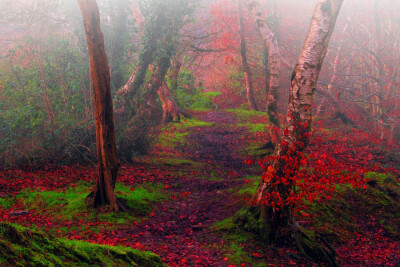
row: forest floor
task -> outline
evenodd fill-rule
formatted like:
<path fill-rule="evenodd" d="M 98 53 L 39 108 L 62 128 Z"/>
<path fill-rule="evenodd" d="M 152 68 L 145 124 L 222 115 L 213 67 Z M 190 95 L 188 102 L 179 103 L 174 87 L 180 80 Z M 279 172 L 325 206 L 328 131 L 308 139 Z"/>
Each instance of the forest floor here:
<path fill-rule="evenodd" d="M 266 120 L 264 113 L 234 110 L 195 112 L 192 119 L 186 119 L 181 123 L 172 123 L 162 129 L 159 138 L 150 154 L 136 159 L 134 163 L 122 166 L 116 192 L 129 208 L 129 212 L 116 214 L 90 208 L 85 197 L 93 184 L 95 172 L 93 167 L 66 166 L 55 169 L 30 172 L 18 170 L 9 170 L 0 173 L 0 216 L 3 220 L 48 233 L 56 237 L 89 241 L 94 243 L 127 246 L 142 250 L 149 250 L 161 256 L 163 262 L 171 266 L 264 266 L 313 265 L 311 261 L 290 248 L 274 248 L 265 246 L 256 236 L 236 228 L 230 219 L 248 200 L 255 191 L 262 172 L 260 166 L 246 164 L 246 160 L 258 160 L 263 151 L 255 150 L 268 140 L 265 134 Z M 316 203 L 310 207 L 311 218 L 300 221 L 302 227 L 325 238 L 335 249 L 338 262 L 344 266 L 400 266 L 400 185 L 398 155 L 384 152 L 365 135 L 358 133 L 356 142 L 354 131 L 342 129 L 339 135 L 330 130 L 320 131 L 310 147 L 310 156 L 315 151 L 325 154 L 332 153 L 343 162 L 340 166 L 345 170 L 351 166 L 363 167 L 365 187 L 338 186 L 338 191 L 333 199 L 324 203 Z M 16 211 L 28 211 L 19 215 Z"/>

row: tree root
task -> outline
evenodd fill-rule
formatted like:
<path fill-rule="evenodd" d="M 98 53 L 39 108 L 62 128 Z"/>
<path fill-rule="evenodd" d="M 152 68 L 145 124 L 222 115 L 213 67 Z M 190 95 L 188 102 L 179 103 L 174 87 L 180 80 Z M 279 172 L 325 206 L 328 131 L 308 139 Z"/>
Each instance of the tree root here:
<path fill-rule="evenodd" d="M 316 238 L 310 236 L 303 231 L 299 228 L 297 228 L 294 233 L 294 244 L 297 250 L 303 255 L 317 263 L 323 263 L 327 266 L 338 266 L 335 256 L 335 252 L 333 248 L 329 244 L 327 241 L 321 238 L 319 239 L 328 247 L 326 248 L 317 242 Z"/>
<path fill-rule="evenodd" d="M 128 210 L 122 200 L 117 198 L 116 201 L 118 209 L 116 212 L 127 212 Z M 95 205 L 94 200 L 95 193 L 93 189 L 88 195 L 86 198 L 87 200 L 92 202 L 95 208 L 99 208 L 100 207 Z M 110 205 L 106 210 L 115 211 Z M 108 205 L 104 205 L 105 207 Z"/>
<path fill-rule="evenodd" d="M 274 240 L 271 239 L 271 229 L 277 226 L 270 225 L 262 219 L 260 207 L 250 206 L 246 206 L 237 212 L 233 217 L 233 221 L 239 228 L 254 233 L 259 236 L 261 240 L 265 241 L 267 244 L 277 246 L 286 246 L 293 247 L 302 255 L 317 263 L 322 263 L 326 266 L 338 266 L 335 257 L 335 252 L 328 242 L 321 237 L 316 238 L 309 235 L 300 228 L 296 226 L 280 227 L 278 231 L 279 235 L 274 237 Z M 318 242 L 321 241 L 323 245 Z"/>

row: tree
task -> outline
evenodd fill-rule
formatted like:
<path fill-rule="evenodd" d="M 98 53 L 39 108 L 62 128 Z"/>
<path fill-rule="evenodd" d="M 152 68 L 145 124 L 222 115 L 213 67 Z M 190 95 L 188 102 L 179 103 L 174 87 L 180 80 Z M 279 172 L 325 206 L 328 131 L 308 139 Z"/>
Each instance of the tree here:
<path fill-rule="evenodd" d="M 97 171 L 96 186 L 93 193 L 94 197 L 94 205 L 96 207 L 108 204 L 113 211 L 118 211 L 120 207 L 115 196 L 114 191 L 120 164 L 117 158 L 114 118 L 110 81 L 110 75 L 107 58 L 105 51 L 103 35 L 100 26 L 100 15 L 96 0 L 77 0 L 81 10 L 83 22 L 85 30 L 90 60 L 90 65 L 93 83 L 94 95 L 95 118 L 96 134 L 97 162 Z"/>
<path fill-rule="evenodd" d="M 126 102 L 131 100 L 134 95 L 138 95 L 144 99 L 144 101 L 154 99 L 154 95 L 157 93 L 162 103 L 163 113 L 163 121 L 167 122 L 171 120 L 180 121 L 180 115 L 189 116 L 180 109 L 173 98 L 168 87 L 164 81 L 169 68 L 171 67 L 171 61 L 176 52 L 179 36 L 179 32 L 187 20 L 184 18 L 192 13 L 195 1 L 182 1 L 167 1 L 163 2 L 157 1 L 140 1 L 138 5 L 132 5 L 134 15 L 143 37 L 143 45 L 139 55 L 138 64 L 136 70 L 132 73 L 131 77 L 121 91 L 127 93 L 126 98 Z M 172 66 L 173 75 L 178 76 L 181 65 L 180 63 Z M 149 82 L 146 82 L 146 74 L 150 68 L 151 72 Z M 142 94 L 138 94 L 142 86 Z"/>
<path fill-rule="evenodd" d="M 256 193 L 253 197 L 251 206 L 239 212 L 236 221 L 250 230 L 255 230 L 271 244 L 282 244 L 295 237 L 294 241 L 300 250 L 307 251 L 300 248 L 306 246 L 310 249 L 317 250 L 320 257 L 328 253 L 324 250 L 315 246 L 310 248 L 310 242 L 304 242 L 297 238 L 299 232 L 293 232 L 294 220 L 289 198 L 294 191 L 294 181 L 295 175 L 299 168 L 302 157 L 302 152 L 307 146 L 310 141 L 312 117 L 311 108 L 313 96 L 320 71 L 336 21 L 343 0 L 319 0 L 315 7 L 310 27 L 303 47 L 292 75 L 285 129 L 281 138 L 282 142 L 275 148 L 274 159 L 266 169 Z"/>
<path fill-rule="evenodd" d="M 268 25 L 265 20 L 262 16 L 262 13 L 259 8 L 259 3 L 256 1 L 252 1 L 248 6 L 254 20 L 256 28 L 263 42 L 263 48 L 267 55 L 268 66 L 265 67 L 269 70 L 265 72 L 270 76 L 265 80 L 268 80 L 267 108 L 266 109 L 268 116 L 268 121 L 276 128 L 274 129 L 271 126 L 269 133 L 271 140 L 275 147 L 278 141 L 276 137 L 276 129 L 279 129 L 278 108 L 278 100 L 280 84 L 279 81 L 281 58 L 279 47 L 277 39 L 275 35 Z"/>
<path fill-rule="evenodd" d="M 260 11 L 258 2 L 253 0 L 248 6 L 253 17 L 256 28 L 259 34 L 262 39 L 264 48 L 267 52 L 268 56 L 269 78 L 268 94 L 267 101 L 267 110 L 269 122 L 278 127 L 279 123 L 277 116 L 277 108 L 278 92 L 280 87 L 279 83 L 280 61 L 281 56 L 277 39 L 265 20 L 262 16 L 262 12 Z"/>
<path fill-rule="evenodd" d="M 242 65 L 246 78 L 246 89 L 249 107 L 252 110 L 258 110 L 257 107 L 254 96 L 253 82 L 252 73 L 249 65 L 247 59 L 247 55 L 245 35 L 244 21 L 243 17 L 242 0 L 238 0 L 239 19 L 240 37 L 240 53 L 242 61 Z"/>

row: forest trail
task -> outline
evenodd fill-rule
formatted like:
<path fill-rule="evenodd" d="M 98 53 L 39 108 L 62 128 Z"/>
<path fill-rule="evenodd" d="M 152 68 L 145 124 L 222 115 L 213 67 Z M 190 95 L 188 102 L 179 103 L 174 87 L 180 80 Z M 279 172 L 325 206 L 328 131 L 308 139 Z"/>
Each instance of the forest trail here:
<path fill-rule="evenodd" d="M 184 120 L 180 123 L 171 123 L 162 128 L 149 155 L 136 158 L 136 163 L 123 165 L 120 170 L 115 194 L 129 205 L 129 212 L 116 213 L 94 209 L 86 197 L 95 180 L 96 168 L 88 166 L 58 166 L 53 169 L 29 171 L 14 169 L 0 172 L 0 220 L 10 222 L 47 233 L 59 238 L 88 241 L 93 243 L 126 246 L 141 250 L 149 250 L 161 256 L 163 262 L 171 266 L 264 266 L 269 264 L 278 266 L 299 265 L 314 266 L 311 262 L 290 248 L 278 248 L 268 247 L 253 234 L 238 230 L 229 219 L 243 206 L 256 190 L 262 171 L 258 164 L 248 165 L 245 160 L 257 160 L 256 149 L 266 142 L 266 114 L 242 110 L 226 110 L 222 111 L 195 111 L 192 119 Z M 320 222 L 322 226 L 316 229 L 327 236 L 337 251 L 339 264 L 351 266 L 397 266 L 400 258 L 398 227 L 400 218 L 398 170 L 372 166 L 372 170 L 364 174 L 372 179 L 372 183 L 367 183 L 365 188 L 346 190 L 347 185 L 330 201 L 313 206 L 311 212 L 317 216 L 301 222 L 307 230 Z M 341 171 L 350 169 L 349 164 L 356 166 L 367 165 L 366 160 L 373 156 L 375 164 L 388 163 L 381 155 L 380 147 L 371 145 L 362 139 L 356 143 L 354 137 L 358 134 L 316 130 L 308 153 L 328 154 L 333 158 L 345 159 L 336 167 Z M 11 215 L 16 211 L 29 211 L 18 215 Z M 355 148 L 358 156 L 354 157 Z"/>
<path fill-rule="evenodd" d="M 243 127 L 234 127 L 237 122 L 233 114 L 226 112 L 212 111 L 198 116 L 201 121 L 212 123 L 212 126 L 203 126 L 192 131 L 186 139 L 189 145 L 182 145 L 177 148 L 185 157 L 194 161 L 203 163 L 200 168 L 192 166 L 184 166 L 189 170 L 185 175 L 173 177 L 170 182 L 171 186 L 168 191 L 179 197 L 170 201 L 164 202 L 158 207 L 153 216 L 128 230 L 126 235 L 138 237 L 131 242 L 139 242 L 162 257 L 165 263 L 172 266 L 192 265 L 201 266 L 226 266 L 222 249 L 225 241 L 216 236 L 215 231 L 210 231 L 210 227 L 215 223 L 233 215 L 238 208 L 238 201 L 237 196 L 233 196 L 232 191 L 246 182 L 242 178 L 253 172 L 244 162 L 245 158 L 239 154 L 241 148 L 240 137 L 246 132 Z"/>

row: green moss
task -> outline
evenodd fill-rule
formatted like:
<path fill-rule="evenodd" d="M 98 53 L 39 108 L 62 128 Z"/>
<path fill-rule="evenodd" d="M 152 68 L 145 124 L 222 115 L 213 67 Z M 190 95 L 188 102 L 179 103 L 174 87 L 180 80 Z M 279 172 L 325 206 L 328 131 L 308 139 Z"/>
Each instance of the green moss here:
<path fill-rule="evenodd" d="M 191 160 L 179 158 L 175 157 L 177 156 L 171 157 L 164 157 L 162 154 L 161 157 L 157 157 L 152 163 L 158 165 L 162 165 L 181 166 L 186 165 L 195 167 L 199 167 L 204 164 L 197 162 Z"/>
<path fill-rule="evenodd" d="M 187 132 L 182 132 L 184 133 L 176 132 L 172 132 L 174 133 L 165 134 L 167 133 L 160 134 L 158 139 L 158 143 L 166 147 L 175 147 L 178 145 L 184 145 L 186 142 L 186 137 L 190 134 Z"/>
<path fill-rule="evenodd" d="M 151 212 L 153 203 L 159 202 L 163 200 L 167 197 L 161 185 L 146 184 L 134 188 L 117 183 L 115 189 L 116 197 L 122 201 L 127 207 L 129 211 L 116 213 L 112 212 L 99 212 L 92 207 L 91 201 L 87 197 L 90 192 L 90 187 L 88 184 L 80 183 L 75 187 L 62 191 L 33 191 L 26 189 L 21 192 L 15 197 L 23 203 L 24 209 L 41 209 L 57 220 L 72 220 L 78 217 L 86 221 L 104 221 L 116 224 L 124 224 L 128 221 L 137 220 L 139 216 L 143 216 Z M 58 232 L 65 230 L 69 232 L 72 228 L 66 229 L 53 229 Z M 78 228 L 74 230 L 85 230 Z"/>
<path fill-rule="evenodd" d="M 258 123 L 251 123 L 248 122 L 244 123 L 239 123 L 238 122 L 237 127 L 243 127 L 247 128 L 247 131 L 251 133 L 264 132 L 268 129 L 267 128 L 268 124 Z"/>
<path fill-rule="evenodd" d="M 144 187 L 137 187 L 132 192 L 132 188 L 123 185 L 119 183 L 117 183 L 115 190 L 117 197 L 125 200 L 130 209 L 135 210 L 141 214 L 145 214 L 149 213 L 152 208 L 150 204 L 153 203 L 160 202 L 168 197 L 166 193 L 161 184 L 152 185 L 154 184 L 149 184 Z"/>
<path fill-rule="evenodd" d="M 368 173 L 364 173 L 364 177 L 369 179 L 373 179 L 379 182 L 380 183 L 390 182 L 394 182 L 393 175 L 389 173 L 384 173 L 370 172 L 366 172 Z"/>
<path fill-rule="evenodd" d="M 226 256 L 229 260 L 229 262 L 234 264 L 238 264 L 238 265 L 245 262 L 247 263 L 252 262 L 252 258 L 250 254 L 245 252 L 243 248 L 240 244 L 235 243 L 231 243 L 227 251 L 224 256 Z"/>
<path fill-rule="evenodd" d="M 214 125 L 212 123 L 203 121 L 196 119 L 191 119 L 183 118 L 180 123 L 171 123 L 162 128 L 162 133 L 158 137 L 157 143 L 163 146 L 171 147 L 175 147 L 179 145 L 181 146 L 187 144 L 187 140 L 186 139 L 189 133 L 192 128 L 206 127 Z"/>
<path fill-rule="evenodd" d="M 348 185 L 343 185 L 337 186 L 337 191 L 330 201 L 328 201 L 324 204 L 315 202 L 310 207 L 309 212 L 315 216 L 315 225 L 324 236 L 331 241 L 337 241 L 343 238 L 347 238 L 347 234 L 343 235 L 344 233 L 359 232 L 360 230 L 357 224 L 357 219 L 368 220 L 372 217 L 393 236 L 400 236 L 400 205 L 398 200 L 400 195 L 400 189 L 393 175 L 371 172 L 364 175 L 371 180 L 366 189 L 362 188 L 355 188 Z M 341 229 L 341 233 L 338 233 L 337 229 Z"/>
<path fill-rule="evenodd" d="M 198 177 L 201 179 L 211 181 L 224 181 L 224 178 L 219 176 L 218 175 L 216 172 L 212 171 L 207 175 L 203 175 Z"/>
<path fill-rule="evenodd" d="M 5 197 L 7 198 L 0 198 L 0 205 L 2 209 L 10 209 L 8 208 L 12 207 L 13 203 L 12 199 L 9 197 Z"/>
<path fill-rule="evenodd" d="M 261 179 L 260 176 L 247 176 L 243 178 L 243 180 L 247 180 L 248 182 L 241 186 L 236 188 L 229 189 L 229 191 L 234 193 L 240 196 L 251 196 L 255 194 Z"/>
<path fill-rule="evenodd" d="M 204 92 L 204 95 L 208 97 L 213 98 L 217 96 L 221 95 L 221 92 L 217 91 L 218 92 Z"/>
<path fill-rule="evenodd" d="M 223 249 L 225 250 L 224 257 L 227 257 L 230 264 L 234 264 L 239 265 L 243 263 L 247 265 L 254 266 L 270 266 L 262 260 L 257 259 L 252 256 L 251 251 L 248 251 L 245 249 L 249 243 L 253 243 L 258 237 L 252 233 L 244 231 L 238 227 L 234 222 L 234 217 L 228 218 L 218 222 L 213 225 L 213 230 L 221 234 L 223 239 L 227 241 L 226 244 L 229 244 Z M 262 245 L 262 243 L 259 244 Z"/>
<path fill-rule="evenodd" d="M 248 110 L 244 109 L 227 109 L 224 111 L 230 112 L 235 114 L 239 117 L 247 117 L 262 116 L 266 116 L 266 113 L 261 111 Z"/>
<path fill-rule="evenodd" d="M 180 121 L 182 122 L 176 127 L 179 129 L 186 129 L 196 127 L 209 127 L 214 125 L 214 123 L 199 120 L 195 118 L 188 119 L 186 118 Z"/>
<path fill-rule="evenodd" d="M 109 246 L 94 244 L 87 242 L 72 240 L 66 240 L 58 239 L 14 225 L 6 223 L 0 223 L 0 256 L 1 262 L 9 266 L 163 266 L 160 257 L 150 252 L 142 252 L 130 248 Z"/>

